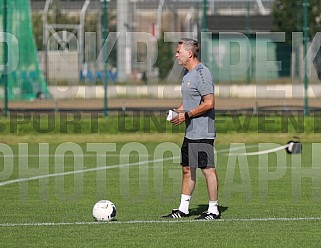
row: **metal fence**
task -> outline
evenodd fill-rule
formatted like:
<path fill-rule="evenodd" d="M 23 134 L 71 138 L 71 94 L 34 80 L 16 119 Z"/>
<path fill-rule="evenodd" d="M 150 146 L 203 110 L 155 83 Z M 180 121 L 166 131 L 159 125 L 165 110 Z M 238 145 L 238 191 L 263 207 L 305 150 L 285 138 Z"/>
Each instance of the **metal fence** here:
<path fill-rule="evenodd" d="M 275 100 L 275 91 L 268 92 L 263 98 L 272 98 L 271 103 L 282 106 L 289 105 L 284 103 L 295 98 L 300 106 L 307 105 L 303 98 L 318 98 L 318 93 L 316 89 L 319 82 L 319 37 L 316 29 L 309 36 L 304 32 L 311 23 L 304 24 L 305 1 L 296 1 L 295 11 L 296 15 L 291 17 L 296 24 L 293 37 L 289 40 L 287 35 L 290 29 L 288 22 L 284 22 L 284 28 L 277 23 L 278 13 L 286 13 L 287 9 L 282 10 L 281 1 L 265 0 L 121 0 L 101 0 L 67 1 L 51 0 L 36 1 L 30 0 L 34 24 L 34 33 L 39 54 L 40 64 L 48 84 L 55 93 L 47 107 L 51 109 L 63 109 L 67 101 L 70 104 L 68 108 L 103 110 L 104 114 L 115 108 L 127 109 L 139 103 L 141 109 L 148 108 L 151 100 L 157 99 L 158 106 L 164 109 L 177 102 L 179 98 L 175 95 L 172 99 L 166 99 L 166 87 L 172 85 L 180 85 L 182 69 L 175 64 L 175 48 L 177 40 L 185 35 L 198 39 L 203 47 L 202 60 L 211 69 L 218 86 L 228 85 L 231 89 L 226 91 L 220 90 L 217 94 L 217 98 L 231 99 L 235 97 L 231 92 L 232 85 L 295 85 L 299 85 L 299 90 L 306 91 L 306 95 L 301 96 L 292 90 L 290 98 L 284 90 Z M 136 91 L 129 96 L 130 89 L 123 91 L 117 86 L 125 86 L 137 85 Z M 155 97 L 152 86 L 160 86 L 162 93 Z M 308 83 L 316 85 L 308 95 Z M 250 96 L 246 95 L 247 88 L 243 93 L 249 98 L 257 99 L 257 94 Z M 19 108 L 20 104 L 11 102 L 11 108 Z M 45 106 L 44 101 L 30 104 Z M 317 0 L 313 7 L 319 9 Z M 242 92 L 236 97 L 242 99 Z M 79 93 L 84 87 L 85 94 Z M 162 107 L 162 101 L 168 102 Z M 131 100 L 136 98 L 136 104 Z M 249 108 L 256 108 L 255 104 Z M 157 108 L 157 105 L 149 108 Z"/>

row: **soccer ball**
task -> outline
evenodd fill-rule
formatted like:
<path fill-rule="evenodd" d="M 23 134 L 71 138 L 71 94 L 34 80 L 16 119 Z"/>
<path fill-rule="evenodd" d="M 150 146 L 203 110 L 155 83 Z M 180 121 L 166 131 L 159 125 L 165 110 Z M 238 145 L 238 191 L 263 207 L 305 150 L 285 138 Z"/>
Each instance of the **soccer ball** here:
<path fill-rule="evenodd" d="M 114 204 L 110 201 L 106 200 L 100 200 L 94 205 L 93 210 L 93 216 L 96 221 L 109 221 L 115 218 L 116 214 L 116 208 Z"/>

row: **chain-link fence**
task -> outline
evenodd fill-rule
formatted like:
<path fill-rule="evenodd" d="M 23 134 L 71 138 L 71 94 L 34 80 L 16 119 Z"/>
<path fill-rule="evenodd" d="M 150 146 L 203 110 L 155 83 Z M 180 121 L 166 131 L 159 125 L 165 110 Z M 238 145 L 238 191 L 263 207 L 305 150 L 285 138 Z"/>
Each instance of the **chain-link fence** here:
<path fill-rule="evenodd" d="M 41 103 L 31 103 L 59 110 L 69 102 L 69 108 L 88 109 L 127 109 L 138 105 L 142 108 L 166 108 L 177 103 L 180 98 L 180 82 L 183 71 L 175 62 L 175 54 L 176 42 L 182 37 L 193 37 L 201 42 L 201 59 L 211 70 L 215 79 L 218 97 L 228 98 L 241 97 L 253 98 L 257 100 L 272 98 L 271 102 L 279 105 L 289 99 L 303 99 L 304 84 L 307 78 L 312 91 L 306 95 L 312 98 L 318 97 L 320 69 L 320 39 L 317 33 L 320 29 L 321 10 L 319 1 L 309 1 L 309 5 L 305 8 L 305 0 L 292 1 L 286 0 L 130 0 L 85 0 L 81 1 L 43 0 L 30 0 L 33 20 L 33 30 L 40 61 L 40 65 L 54 100 L 47 104 Z M 257 85 L 267 85 L 263 91 L 258 89 Z M 163 98 L 154 106 L 150 101 Z M 306 22 L 304 13 L 306 8 L 308 15 Z M 269 87 L 275 88 L 272 92 Z"/>

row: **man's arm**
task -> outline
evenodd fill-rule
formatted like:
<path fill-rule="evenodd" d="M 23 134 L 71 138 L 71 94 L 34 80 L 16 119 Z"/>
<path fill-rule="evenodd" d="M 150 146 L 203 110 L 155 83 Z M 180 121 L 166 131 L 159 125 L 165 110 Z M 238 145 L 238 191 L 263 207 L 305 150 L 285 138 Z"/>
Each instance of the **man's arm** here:
<path fill-rule="evenodd" d="M 202 96 L 202 100 L 201 104 L 197 106 L 197 107 L 193 109 L 188 112 L 189 117 L 191 118 L 199 116 L 203 114 L 211 109 L 213 109 L 215 106 L 215 101 L 214 94 L 207 94 L 209 95 Z"/>
<path fill-rule="evenodd" d="M 214 94 L 207 94 L 209 95 L 202 96 L 202 101 L 200 105 L 199 105 L 195 108 L 189 111 L 188 112 L 188 116 L 191 118 L 199 116 L 212 109 L 215 107 L 215 101 Z M 177 108 L 178 115 L 170 121 L 175 125 L 179 125 L 185 121 L 186 120 L 184 111 L 183 110 L 183 106 L 182 103 L 178 109 Z"/>
<path fill-rule="evenodd" d="M 183 112 L 183 104 L 182 101 L 178 108 L 174 109 L 176 112 Z"/>

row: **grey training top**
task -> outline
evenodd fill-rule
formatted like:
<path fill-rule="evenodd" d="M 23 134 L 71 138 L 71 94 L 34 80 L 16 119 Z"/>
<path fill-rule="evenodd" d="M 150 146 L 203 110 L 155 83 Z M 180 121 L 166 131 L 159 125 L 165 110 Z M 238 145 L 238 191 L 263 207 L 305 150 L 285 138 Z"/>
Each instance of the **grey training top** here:
<path fill-rule="evenodd" d="M 183 107 L 184 111 L 190 111 L 202 103 L 201 97 L 210 94 L 214 94 L 214 83 L 210 72 L 208 68 L 200 62 L 193 70 L 187 72 L 183 78 L 181 90 L 182 95 Z M 213 108 L 202 115 L 191 119 L 191 121 L 186 121 L 186 126 L 185 137 L 189 139 L 215 139 L 216 135 L 215 125 L 214 121 L 215 117 L 215 112 Z"/>

